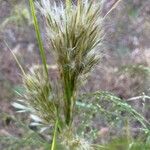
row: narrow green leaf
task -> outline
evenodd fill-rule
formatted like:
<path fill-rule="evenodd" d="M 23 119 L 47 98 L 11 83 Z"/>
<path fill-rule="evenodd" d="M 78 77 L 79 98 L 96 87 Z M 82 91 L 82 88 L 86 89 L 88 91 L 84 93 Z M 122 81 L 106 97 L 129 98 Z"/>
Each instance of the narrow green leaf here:
<path fill-rule="evenodd" d="M 57 150 L 56 147 L 57 134 L 58 124 L 58 120 L 57 118 L 55 125 L 53 138 L 51 146 L 51 150 Z"/>
<path fill-rule="evenodd" d="M 29 0 L 31 12 L 33 18 L 35 30 L 36 31 L 36 35 L 40 51 L 41 59 L 42 57 L 42 62 L 44 66 L 45 71 L 47 75 L 48 78 L 48 72 L 46 59 L 45 50 L 44 49 L 42 40 L 39 27 L 35 11 L 35 6 L 33 0 Z"/>

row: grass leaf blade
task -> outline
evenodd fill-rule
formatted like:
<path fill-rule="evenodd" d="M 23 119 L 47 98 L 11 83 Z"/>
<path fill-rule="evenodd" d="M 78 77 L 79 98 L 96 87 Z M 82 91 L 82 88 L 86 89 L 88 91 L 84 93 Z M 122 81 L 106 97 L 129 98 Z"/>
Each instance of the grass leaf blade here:
<path fill-rule="evenodd" d="M 35 6 L 33 0 L 29 0 L 31 12 L 33 18 L 35 30 L 36 31 L 36 35 L 40 51 L 41 59 L 42 57 L 42 62 L 44 66 L 45 71 L 47 75 L 48 78 L 48 72 L 46 59 L 45 50 L 44 49 L 42 40 L 39 27 L 35 11 Z"/>
<path fill-rule="evenodd" d="M 56 142 L 57 134 L 58 124 L 58 120 L 56 120 L 54 131 L 54 133 L 52 141 L 51 150 L 56 150 Z"/>

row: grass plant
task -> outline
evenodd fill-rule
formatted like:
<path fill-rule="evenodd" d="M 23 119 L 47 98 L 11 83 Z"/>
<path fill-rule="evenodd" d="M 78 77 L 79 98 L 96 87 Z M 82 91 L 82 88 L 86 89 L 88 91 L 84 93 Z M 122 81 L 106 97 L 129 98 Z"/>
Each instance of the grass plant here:
<path fill-rule="evenodd" d="M 98 57 L 94 50 L 95 47 L 99 44 L 102 39 L 102 19 L 100 16 L 100 7 L 98 3 L 96 6 L 95 2 L 82 1 L 78 1 L 78 5 L 72 5 L 66 0 L 66 7 L 61 3 L 58 7 L 55 3 L 53 7 L 50 7 L 50 2 L 44 0 L 38 5 L 42 13 L 45 17 L 47 24 L 47 35 L 48 39 L 52 45 L 52 51 L 56 60 L 60 74 L 60 77 L 63 91 L 64 109 L 66 124 L 70 125 L 73 119 L 73 112 L 76 98 L 77 86 L 81 77 L 88 73 L 97 62 L 98 61 Z"/>
<path fill-rule="evenodd" d="M 102 40 L 104 35 L 103 30 L 103 21 L 106 16 L 102 17 L 101 10 L 101 3 L 91 0 L 78 0 L 76 6 L 71 0 L 67 0 L 64 5 L 61 1 L 58 5 L 54 2 L 52 3 L 48 0 L 42 0 L 36 3 L 36 5 L 44 17 L 46 24 L 46 30 L 47 40 L 51 46 L 50 52 L 52 52 L 57 64 L 59 75 L 58 83 L 62 86 L 59 89 L 59 93 L 55 91 L 49 78 L 48 67 L 46 56 L 36 15 L 34 0 L 29 0 L 33 20 L 42 61 L 42 66 L 27 73 L 23 71 L 23 81 L 24 93 L 19 94 L 20 98 L 17 102 L 13 103 L 13 106 L 17 108 L 21 112 L 29 112 L 34 121 L 34 125 L 43 125 L 47 127 L 53 126 L 53 133 L 51 141 L 51 150 L 56 150 L 60 143 L 64 150 L 90 150 L 95 149 L 95 146 L 78 136 L 74 129 L 73 130 L 74 124 L 73 123 L 77 107 L 84 107 L 87 109 L 102 110 L 100 99 L 107 100 L 113 104 L 112 107 L 117 106 L 116 114 L 118 111 L 125 111 L 130 114 L 140 122 L 145 130 L 149 130 L 150 123 L 139 113 L 136 111 L 129 105 L 118 98 L 106 92 L 101 92 L 79 96 L 78 91 L 81 80 L 88 75 L 88 74 L 99 60 L 99 53 L 97 49 Z M 85 97 L 85 102 L 89 95 L 92 98 L 96 99 L 95 104 L 87 104 L 82 101 Z M 81 98 L 81 102 L 77 100 Z M 102 109 L 106 112 L 108 110 Z M 112 9 L 116 6 L 115 4 Z"/>

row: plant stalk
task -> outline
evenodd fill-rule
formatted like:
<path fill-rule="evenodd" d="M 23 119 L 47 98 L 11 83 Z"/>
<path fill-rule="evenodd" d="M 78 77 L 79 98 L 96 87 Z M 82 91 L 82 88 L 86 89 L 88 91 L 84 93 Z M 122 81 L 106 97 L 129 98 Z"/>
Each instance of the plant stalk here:
<path fill-rule="evenodd" d="M 30 7 L 31 11 L 32 19 L 33 17 L 34 26 L 36 33 L 36 35 L 39 47 L 41 57 L 43 65 L 44 65 L 44 69 L 46 73 L 48 79 L 48 73 L 47 64 L 45 52 L 43 45 L 42 39 L 41 36 L 39 27 L 37 19 L 35 10 L 35 6 L 33 0 L 29 0 Z"/>

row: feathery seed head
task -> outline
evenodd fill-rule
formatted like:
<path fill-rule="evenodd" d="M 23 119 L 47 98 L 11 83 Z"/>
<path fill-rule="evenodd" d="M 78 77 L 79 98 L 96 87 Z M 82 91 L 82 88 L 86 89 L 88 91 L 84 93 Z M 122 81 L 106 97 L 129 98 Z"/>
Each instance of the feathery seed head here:
<path fill-rule="evenodd" d="M 27 74 L 23 76 L 23 83 L 25 90 L 23 94 L 21 96 L 23 100 L 23 102 L 27 107 L 31 108 L 33 114 L 40 117 L 42 119 L 43 123 L 48 124 L 53 121 L 55 121 L 56 113 L 56 100 L 55 102 L 54 97 L 52 94 L 50 86 L 46 75 L 43 70 L 44 69 L 36 69 L 38 70 L 33 70 Z"/>
<path fill-rule="evenodd" d="M 95 47 L 98 45 L 101 40 L 102 36 L 102 17 L 100 16 L 101 12 L 101 8 L 100 5 L 93 1 L 83 0 L 79 0 L 77 6 L 73 4 L 71 6 L 69 10 L 65 8 L 64 4 L 62 3 L 58 4 L 57 6 L 55 2 L 52 7 L 51 5 L 50 7 L 50 1 L 48 0 L 42 0 L 41 5 L 37 4 L 42 13 L 45 17 L 47 24 L 47 36 L 51 43 L 53 48 L 53 52 L 57 59 L 57 63 L 59 64 L 61 70 L 63 71 L 66 66 L 68 66 L 73 75 L 75 71 L 76 73 L 77 71 L 76 75 L 84 74 L 85 73 L 92 68 L 92 67 L 97 61 L 98 60 L 96 56 L 97 54 L 93 51 L 95 51 Z"/>
<path fill-rule="evenodd" d="M 59 69 L 63 92 L 64 100 L 64 110 L 66 118 L 66 123 L 69 125 L 72 120 L 72 118 L 76 97 L 77 86 L 80 81 L 81 77 L 87 75 L 93 67 L 98 61 L 97 54 L 95 53 L 96 47 L 101 41 L 103 32 L 102 31 L 102 22 L 103 18 L 101 16 L 101 5 L 91 0 L 78 0 L 77 5 L 68 3 L 66 1 L 66 8 L 62 2 L 58 5 L 55 3 L 50 6 L 50 0 L 41 0 L 41 4 L 37 3 L 38 8 L 40 9 L 45 18 L 47 26 L 47 37 L 50 42 L 52 46 L 52 51 L 56 60 Z"/>

